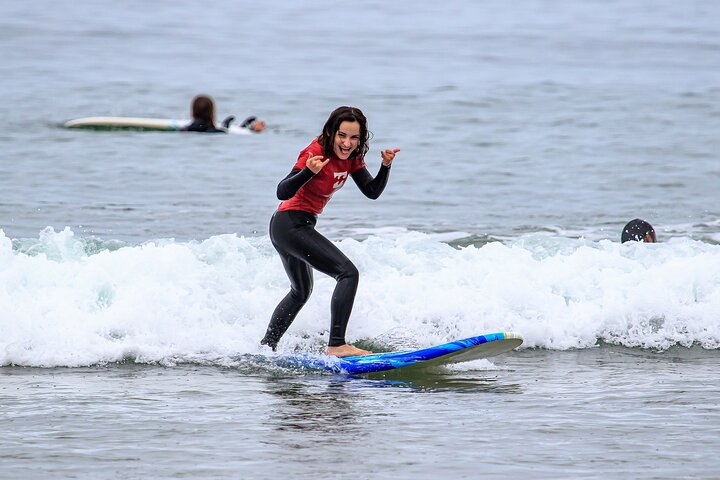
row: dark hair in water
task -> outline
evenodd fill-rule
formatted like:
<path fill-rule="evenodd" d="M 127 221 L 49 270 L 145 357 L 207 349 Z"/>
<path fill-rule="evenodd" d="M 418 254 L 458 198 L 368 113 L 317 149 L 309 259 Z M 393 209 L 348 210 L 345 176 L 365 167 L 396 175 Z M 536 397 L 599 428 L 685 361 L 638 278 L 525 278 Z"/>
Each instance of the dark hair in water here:
<path fill-rule="evenodd" d="M 193 120 L 198 120 L 214 126 L 215 110 L 215 105 L 213 99 L 207 95 L 201 94 L 195 96 L 192 101 L 192 114 Z"/>
<path fill-rule="evenodd" d="M 367 119 L 361 110 L 355 107 L 341 106 L 333 111 L 330 115 L 323 128 L 322 134 L 318 138 L 318 142 L 323 148 L 324 157 L 328 158 L 333 154 L 334 138 L 342 122 L 358 122 L 360 126 L 360 138 L 358 146 L 351 154 L 349 158 L 364 158 L 369 148 L 368 144 L 371 134 L 367 127 Z"/>
<path fill-rule="evenodd" d="M 653 227 L 646 221 L 636 218 L 627 223 L 623 229 L 621 236 L 621 244 L 630 241 L 637 241 L 642 242 L 648 234 L 651 238 L 653 243 L 656 241 L 656 235 Z"/>

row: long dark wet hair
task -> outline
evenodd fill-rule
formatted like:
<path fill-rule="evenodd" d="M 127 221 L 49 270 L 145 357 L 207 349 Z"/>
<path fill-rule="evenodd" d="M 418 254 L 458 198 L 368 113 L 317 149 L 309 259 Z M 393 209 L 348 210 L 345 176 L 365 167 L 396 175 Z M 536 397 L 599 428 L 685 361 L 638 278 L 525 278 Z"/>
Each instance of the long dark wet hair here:
<path fill-rule="evenodd" d="M 358 122 L 360 126 L 360 139 L 357 147 L 351 154 L 349 158 L 358 158 L 363 159 L 369 148 L 369 141 L 371 134 L 367 127 L 367 120 L 364 114 L 359 108 L 346 106 L 341 106 L 333 111 L 330 115 L 323 128 L 322 134 L 318 138 L 318 142 L 323 147 L 323 151 L 325 158 L 329 158 L 333 153 L 334 139 L 341 123 L 345 121 L 352 122 Z"/>
<path fill-rule="evenodd" d="M 213 99 L 208 95 L 200 94 L 193 98 L 191 107 L 193 120 L 198 120 L 210 125 L 214 126 L 215 110 L 215 104 Z"/>

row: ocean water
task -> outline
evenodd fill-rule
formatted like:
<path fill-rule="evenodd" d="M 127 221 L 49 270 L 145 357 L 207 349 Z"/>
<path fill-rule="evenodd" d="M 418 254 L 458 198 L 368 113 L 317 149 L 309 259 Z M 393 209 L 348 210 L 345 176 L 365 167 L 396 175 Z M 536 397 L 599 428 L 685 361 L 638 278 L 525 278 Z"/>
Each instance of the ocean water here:
<path fill-rule="evenodd" d="M 0 112 L 5 120 L 0 147 L 0 478 L 438 478 L 718 478 L 720 326 L 720 6 L 711 1 L 543 1 L 351 2 L 135 2 L 81 1 L 69 3 L 44 1 L 0 3 Z M 367 165 L 375 173 L 383 148 L 400 148 L 386 192 L 376 201 L 366 200 L 351 182 L 334 196 L 317 226 L 353 260 L 362 275 L 347 340 L 375 350 L 421 347 L 489 332 L 516 331 L 526 340 L 518 351 L 437 371 L 366 379 L 276 367 L 258 345 L 272 310 L 289 286 L 266 232 L 277 202 L 274 188 L 335 107 L 348 104 L 364 109 L 373 134 Z M 215 97 L 219 116 L 265 118 L 269 129 L 252 137 L 63 129 L 67 119 L 99 115 L 187 118 L 191 96 L 203 92 Z M 324 351 L 332 280 L 317 273 L 314 294 L 280 344 L 280 353 Z M 654 224 L 659 244 L 619 244 L 622 225 L 636 216 Z"/>

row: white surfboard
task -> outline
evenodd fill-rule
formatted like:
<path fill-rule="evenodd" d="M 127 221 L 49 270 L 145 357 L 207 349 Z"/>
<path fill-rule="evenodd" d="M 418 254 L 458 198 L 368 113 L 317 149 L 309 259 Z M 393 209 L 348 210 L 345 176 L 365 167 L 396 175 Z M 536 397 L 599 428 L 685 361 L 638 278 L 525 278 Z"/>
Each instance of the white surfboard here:
<path fill-rule="evenodd" d="M 152 131 L 181 131 L 184 126 L 191 124 L 190 120 L 167 119 L 132 117 L 123 117 L 99 116 L 97 117 L 87 117 L 70 120 L 65 123 L 63 127 L 70 128 L 90 129 L 99 130 L 129 130 Z M 246 135 L 254 133 L 251 130 L 237 126 L 231 124 L 227 130 L 228 133 Z"/>

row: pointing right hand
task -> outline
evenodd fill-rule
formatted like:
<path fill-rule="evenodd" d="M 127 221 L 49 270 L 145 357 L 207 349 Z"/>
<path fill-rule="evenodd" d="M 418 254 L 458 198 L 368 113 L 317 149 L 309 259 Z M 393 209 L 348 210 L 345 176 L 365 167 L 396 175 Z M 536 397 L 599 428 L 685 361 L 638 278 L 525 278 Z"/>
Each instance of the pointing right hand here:
<path fill-rule="evenodd" d="M 315 174 L 317 174 L 330 160 L 329 158 L 323 161 L 323 155 L 316 156 L 312 156 L 312 153 L 309 153 L 309 157 L 306 162 L 306 166 Z"/>

